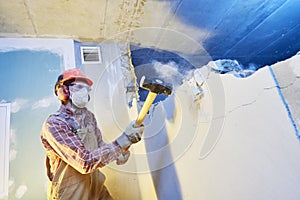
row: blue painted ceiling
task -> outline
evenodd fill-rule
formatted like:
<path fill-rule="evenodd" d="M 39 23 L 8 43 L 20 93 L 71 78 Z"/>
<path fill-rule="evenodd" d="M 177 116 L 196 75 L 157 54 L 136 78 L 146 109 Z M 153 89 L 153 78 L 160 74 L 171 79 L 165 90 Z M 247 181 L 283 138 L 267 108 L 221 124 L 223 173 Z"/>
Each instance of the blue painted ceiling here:
<path fill-rule="evenodd" d="M 235 59 L 242 63 L 245 67 L 250 63 L 254 63 L 259 67 L 272 64 L 290 57 L 296 54 L 300 49 L 300 0 L 182 0 L 176 8 L 176 16 L 180 18 L 187 23 L 191 24 L 196 27 L 207 30 L 215 35 L 206 35 L 201 42 L 206 50 L 214 60 L 219 59 Z"/>
<path fill-rule="evenodd" d="M 284 60 L 296 54 L 300 49 L 300 0 L 202 0 L 170 0 L 173 14 L 184 23 L 201 30 L 206 30 L 207 34 L 198 41 L 213 60 L 224 59 L 231 59 L 236 60 L 246 68 L 253 64 L 258 68 Z M 133 61 L 137 64 L 145 63 L 144 59 L 150 59 L 158 55 L 158 53 L 153 53 L 153 50 L 145 49 L 143 51 L 135 49 L 132 53 L 134 58 Z M 164 57 L 169 58 L 170 54 L 162 53 L 159 57 Z"/>

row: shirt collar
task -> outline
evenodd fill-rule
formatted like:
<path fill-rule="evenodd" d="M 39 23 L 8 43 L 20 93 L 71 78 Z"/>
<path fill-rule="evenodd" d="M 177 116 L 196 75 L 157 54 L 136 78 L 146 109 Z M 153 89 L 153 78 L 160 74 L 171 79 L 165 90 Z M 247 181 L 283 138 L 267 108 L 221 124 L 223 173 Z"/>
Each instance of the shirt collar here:
<path fill-rule="evenodd" d="M 64 105 L 65 104 L 61 104 L 60 111 L 63 113 L 65 113 L 69 115 L 79 115 L 83 113 L 83 112 L 87 110 L 86 108 L 78 108 L 74 106 L 73 105 L 71 102 L 68 102 L 68 103 Z"/>

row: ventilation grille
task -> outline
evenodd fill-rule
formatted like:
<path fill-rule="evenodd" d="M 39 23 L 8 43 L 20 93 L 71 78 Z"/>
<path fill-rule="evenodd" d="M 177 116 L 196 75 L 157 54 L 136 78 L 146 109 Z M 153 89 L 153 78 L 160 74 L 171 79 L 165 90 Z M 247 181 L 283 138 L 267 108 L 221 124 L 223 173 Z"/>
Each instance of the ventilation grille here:
<path fill-rule="evenodd" d="M 81 47 L 81 55 L 82 63 L 85 64 L 95 64 L 102 63 L 101 56 L 100 47 L 89 47 L 85 46 L 87 47 Z"/>

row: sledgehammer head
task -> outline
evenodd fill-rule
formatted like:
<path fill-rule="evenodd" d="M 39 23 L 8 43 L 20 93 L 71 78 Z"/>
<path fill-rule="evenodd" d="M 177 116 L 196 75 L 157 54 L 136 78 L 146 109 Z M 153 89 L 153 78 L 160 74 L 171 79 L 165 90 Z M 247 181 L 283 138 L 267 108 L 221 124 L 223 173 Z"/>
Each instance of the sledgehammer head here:
<path fill-rule="evenodd" d="M 172 91 L 172 87 L 171 87 L 167 85 L 161 80 L 157 79 L 151 80 L 146 80 L 145 76 L 144 75 L 141 79 L 140 83 L 140 87 L 144 89 L 149 90 L 149 92 L 142 108 L 140 112 L 136 121 L 136 126 L 140 126 L 144 120 L 146 115 L 150 108 L 157 95 L 160 94 L 170 95 Z"/>
<path fill-rule="evenodd" d="M 161 94 L 170 95 L 172 92 L 172 87 L 169 85 L 165 83 L 161 80 L 160 79 L 148 80 L 143 76 L 140 81 L 140 87 L 142 88 L 150 91 L 157 94 Z"/>

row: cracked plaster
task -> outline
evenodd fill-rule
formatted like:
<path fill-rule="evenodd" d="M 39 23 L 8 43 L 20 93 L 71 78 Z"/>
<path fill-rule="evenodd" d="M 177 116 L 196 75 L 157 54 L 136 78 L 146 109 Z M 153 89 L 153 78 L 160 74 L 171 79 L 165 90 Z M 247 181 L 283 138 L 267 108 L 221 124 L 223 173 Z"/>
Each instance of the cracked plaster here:
<path fill-rule="evenodd" d="M 300 99 L 299 101 L 300 93 L 300 78 L 299 80 L 300 74 L 299 66 L 300 60 L 300 55 L 298 54 L 293 57 L 284 61 L 278 63 L 273 66 L 272 67 L 278 81 L 279 86 L 281 91 L 284 98 L 287 103 L 293 118 L 297 127 L 298 131 L 300 130 Z"/>

